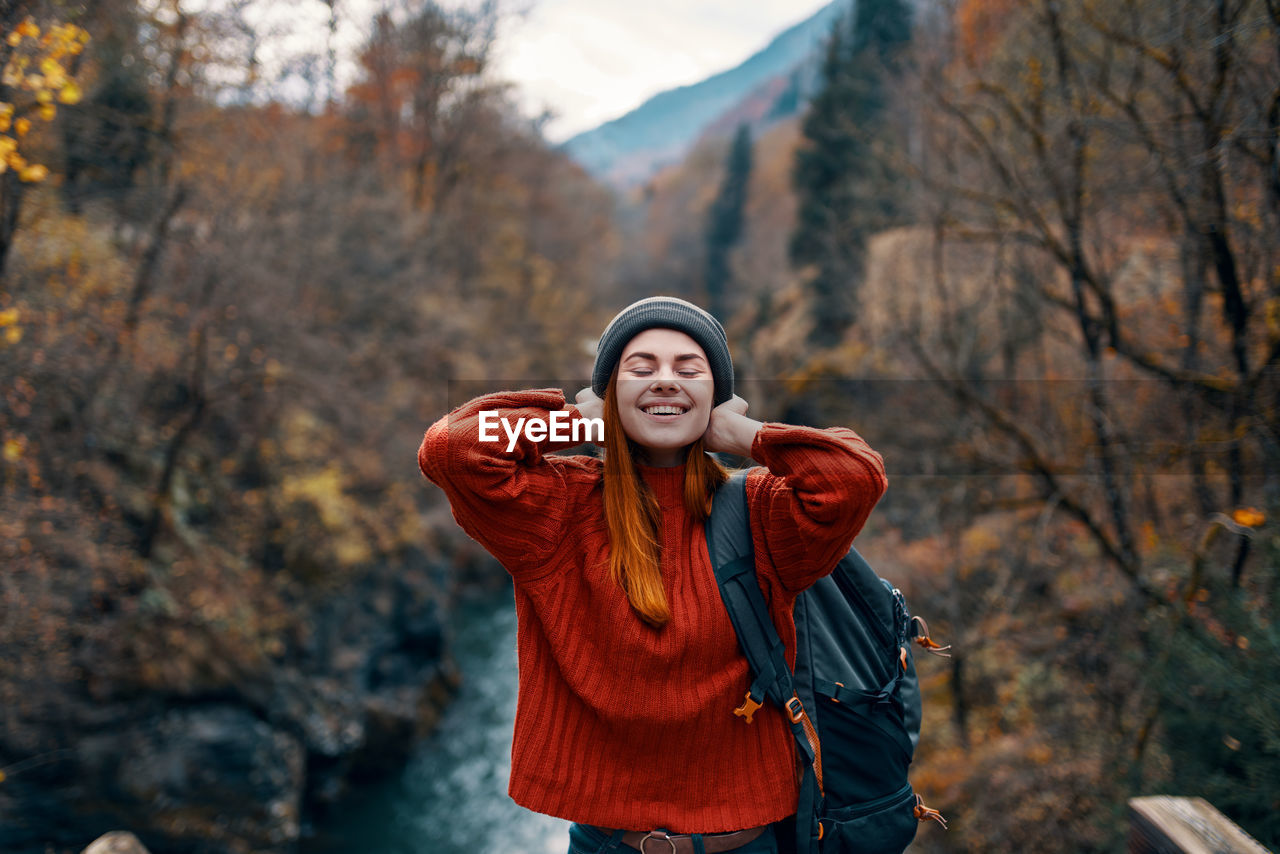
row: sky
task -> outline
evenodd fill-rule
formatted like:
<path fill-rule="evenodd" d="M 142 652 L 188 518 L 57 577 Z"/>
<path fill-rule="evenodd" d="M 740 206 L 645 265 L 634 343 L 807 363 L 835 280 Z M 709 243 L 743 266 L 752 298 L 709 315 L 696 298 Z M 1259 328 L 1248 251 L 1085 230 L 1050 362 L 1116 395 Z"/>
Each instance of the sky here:
<path fill-rule="evenodd" d="M 545 135 L 553 144 L 626 113 L 660 91 L 696 82 L 740 63 L 768 44 L 777 34 L 812 15 L 831 0 L 488 0 L 497 3 L 500 15 L 491 67 L 495 78 L 514 83 L 516 101 L 531 119 L 549 111 L 552 117 L 542 126 Z M 260 38 L 252 47 L 265 77 L 275 81 L 262 95 L 305 105 L 325 96 L 314 81 L 322 79 L 329 10 L 324 0 L 181 0 L 188 11 L 226 11 L 235 8 Z M 368 35 L 375 13 L 386 8 L 397 18 L 428 0 L 338 0 L 337 71 L 339 88 L 349 84 L 357 73 L 355 56 Z M 231 49 L 231 68 L 219 83 L 234 89 L 244 75 L 244 62 L 235 52 L 252 48 L 249 43 Z M 436 0 L 445 9 L 472 10 L 487 0 Z"/>
<path fill-rule="evenodd" d="M 523 0 L 525 11 L 509 13 L 500 27 L 494 60 L 496 74 L 517 84 L 520 104 L 531 117 L 549 109 L 555 117 L 543 128 L 547 137 L 555 143 L 628 112 L 659 91 L 695 82 L 737 65 L 763 47 L 778 33 L 812 15 L 831 0 L 601 0 Z"/>

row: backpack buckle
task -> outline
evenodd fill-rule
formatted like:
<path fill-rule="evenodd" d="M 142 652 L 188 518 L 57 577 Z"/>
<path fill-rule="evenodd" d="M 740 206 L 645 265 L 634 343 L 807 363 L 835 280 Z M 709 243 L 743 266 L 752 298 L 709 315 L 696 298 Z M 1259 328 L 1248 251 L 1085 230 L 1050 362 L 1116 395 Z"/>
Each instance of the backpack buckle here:
<path fill-rule="evenodd" d="M 754 700 L 749 692 L 747 692 L 743 704 L 735 709 L 733 713 L 736 716 L 743 717 L 746 723 L 751 724 L 753 721 L 753 715 L 763 704 Z"/>
<path fill-rule="evenodd" d="M 802 703 L 798 697 L 794 696 L 784 704 L 792 723 L 799 723 L 805 718 L 805 712 Z"/>

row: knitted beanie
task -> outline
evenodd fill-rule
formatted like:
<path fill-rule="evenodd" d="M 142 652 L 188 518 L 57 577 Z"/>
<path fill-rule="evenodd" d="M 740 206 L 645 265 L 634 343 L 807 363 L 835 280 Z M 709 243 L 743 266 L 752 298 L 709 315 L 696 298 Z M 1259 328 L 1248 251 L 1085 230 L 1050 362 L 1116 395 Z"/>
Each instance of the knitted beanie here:
<path fill-rule="evenodd" d="M 714 404 L 718 405 L 732 399 L 734 392 L 734 372 L 725 332 L 720 323 L 710 314 L 692 303 L 673 297 L 657 296 L 635 302 L 616 315 L 606 328 L 597 344 L 597 353 L 592 375 L 592 389 L 599 397 L 604 398 L 609 379 L 628 342 L 642 331 L 653 328 L 673 329 L 687 334 L 699 344 L 706 355 L 714 383 Z"/>

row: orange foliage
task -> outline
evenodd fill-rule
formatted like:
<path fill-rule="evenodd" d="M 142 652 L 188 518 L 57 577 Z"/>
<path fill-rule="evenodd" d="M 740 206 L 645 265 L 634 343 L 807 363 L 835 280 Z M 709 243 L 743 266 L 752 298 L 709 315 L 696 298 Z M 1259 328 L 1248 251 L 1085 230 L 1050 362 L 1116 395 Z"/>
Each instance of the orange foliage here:
<path fill-rule="evenodd" d="M 1013 18 L 1012 12 L 1028 5 L 1027 0 L 961 0 L 955 12 L 956 30 L 961 54 L 969 66 L 982 66 L 996 49 L 1005 30 Z"/>

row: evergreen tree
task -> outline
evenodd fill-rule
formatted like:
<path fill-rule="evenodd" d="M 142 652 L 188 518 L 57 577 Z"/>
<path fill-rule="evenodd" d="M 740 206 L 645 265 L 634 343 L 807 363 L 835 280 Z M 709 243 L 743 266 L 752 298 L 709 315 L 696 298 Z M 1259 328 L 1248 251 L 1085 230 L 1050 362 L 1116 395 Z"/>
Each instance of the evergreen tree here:
<path fill-rule="evenodd" d="M 103 196 L 113 201 L 123 217 L 127 194 L 134 187 L 137 174 L 154 156 L 159 142 L 153 129 L 155 109 L 148 87 L 146 65 L 136 59 L 142 54 L 137 22 L 122 10 L 111 21 L 110 27 L 90 41 L 90 49 L 101 69 L 100 79 L 95 89 L 78 109 L 68 111 L 62 123 L 65 175 L 62 190 L 67 209 L 78 214 L 84 201 Z"/>
<path fill-rule="evenodd" d="M 1164 662 L 1153 669 L 1163 732 L 1160 740 L 1167 760 L 1160 764 L 1159 783 L 1172 792 L 1198 795 L 1206 799 L 1265 845 L 1280 846 L 1280 627 L 1267 617 L 1280 607 L 1280 590 L 1276 586 L 1276 569 L 1280 567 L 1280 539 L 1273 535 L 1263 543 L 1265 568 L 1253 590 L 1244 591 L 1210 583 L 1211 596 L 1183 621 L 1169 643 Z"/>
<path fill-rule="evenodd" d="M 857 279 L 861 276 L 866 240 L 873 231 L 891 222 L 896 212 L 893 172 L 877 149 L 891 140 L 885 121 L 887 80 L 911 32 L 911 10 L 907 0 L 858 0 L 854 16 L 841 17 L 833 28 L 821 71 L 820 89 L 810 106 L 803 124 L 804 141 L 796 157 L 792 181 L 799 198 L 797 221 L 788 250 L 795 268 L 811 267 L 816 343 L 834 345 L 853 321 Z"/>
<path fill-rule="evenodd" d="M 749 127 L 744 123 L 739 126 L 730 147 L 724 177 L 717 196 L 709 210 L 706 225 L 706 257 L 705 284 L 709 311 L 723 323 L 727 320 L 726 294 L 731 277 L 728 260 L 730 252 L 740 241 L 752 162 L 752 142 Z"/>

